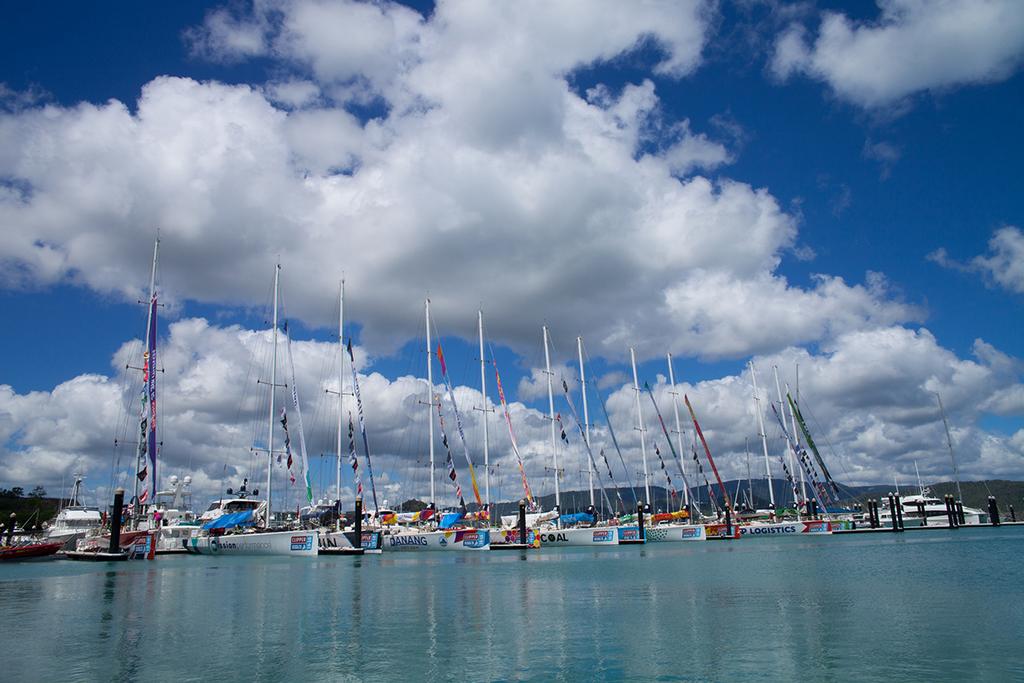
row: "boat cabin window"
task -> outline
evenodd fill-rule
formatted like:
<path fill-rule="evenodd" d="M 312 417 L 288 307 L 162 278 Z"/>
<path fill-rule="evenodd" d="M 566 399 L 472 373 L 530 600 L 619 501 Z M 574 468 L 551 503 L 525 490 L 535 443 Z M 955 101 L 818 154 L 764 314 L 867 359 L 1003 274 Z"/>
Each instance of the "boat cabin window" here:
<path fill-rule="evenodd" d="M 207 511 L 212 511 L 217 509 L 220 507 L 221 503 L 220 501 L 216 501 L 212 503 L 211 503 L 209 507 L 208 506 Z"/>
<path fill-rule="evenodd" d="M 260 506 L 260 501 L 250 500 L 238 501 L 231 501 L 224 506 L 225 513 L 236 512 L 248 510 L 253 510 Z"/>

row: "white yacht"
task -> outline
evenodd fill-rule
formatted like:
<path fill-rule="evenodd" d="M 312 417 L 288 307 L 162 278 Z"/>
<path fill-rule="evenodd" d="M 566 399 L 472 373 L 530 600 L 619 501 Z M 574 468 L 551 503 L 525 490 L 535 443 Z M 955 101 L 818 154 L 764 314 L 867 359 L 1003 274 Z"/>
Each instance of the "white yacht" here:
<path fill-rule="evenodd" d="M 900 500 L 904 527 L 929 526 L 944 527 L 948 526 L 948 520 L 945 502 L 930 493 L 929 489 L 921 486 L 920 493 L 903 497 Z M 986 523 L 988 516 L 985 511 L 964 506 L 964 524 L 971 525 Z M 892 517 L 887 498 L 882 497 L 880 501 L 879 512 L 879 520 L 882 526 L 891 526 Z"/>
<path fill-rule="evenodd" d="M 185 552 L 185 543 L 198 533 L 201 524 L 186 499 L 192 497 L 188 489 L 191 483 L 191 477 L 187 476 L 181 479 L 174 475 L 169 478 L 170 489 L 157 492 L 155 503 L 148 508 L 146 518 L 139 526 L 140 530 L 154 527 L 158 530 L 156 552 L 159 554 L 181 552 Z"/>
<path fill-rule="evenodd" d="M 81 487 L 83 480 L 83 474 L 76 474 L 72 490 L 66 502 L 61 508 L 49 529 L 46 536 L 48 541 L 63 543 L 64 549 L 74 550 L 78 541 L 83 538 L 91 531 L 99 530 L 102 526 L 103 521 L 101 513 L 98 507 L 85 506 L 80 503 Z"/>

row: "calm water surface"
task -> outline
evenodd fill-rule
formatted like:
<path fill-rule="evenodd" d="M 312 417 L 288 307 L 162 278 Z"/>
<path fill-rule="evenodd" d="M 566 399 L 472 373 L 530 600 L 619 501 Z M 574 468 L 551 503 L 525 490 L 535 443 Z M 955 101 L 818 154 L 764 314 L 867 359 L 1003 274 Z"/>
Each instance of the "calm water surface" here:
<path fill-rule="evenodd" d="M 61 561 L 0 566 L 0 610 L 7 653 L 0 665 L 0 680 L 408 680 L 841 680 L 1024 680 L 1024 528 L 800 539 L 766 539 L 589 550 L 569 549 L 528 552 L 388 554 L 361 558 L 282 559 L 263 558 L 163 557 L 156 561 L 103 565 Z"/>

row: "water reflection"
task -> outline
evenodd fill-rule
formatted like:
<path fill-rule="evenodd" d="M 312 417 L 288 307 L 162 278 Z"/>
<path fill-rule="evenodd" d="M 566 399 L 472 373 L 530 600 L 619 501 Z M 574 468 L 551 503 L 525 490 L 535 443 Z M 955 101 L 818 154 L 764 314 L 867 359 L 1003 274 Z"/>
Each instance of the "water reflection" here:
<path fill-rule="evenodd" d="M 447 553 L 299 561 L 286 558 L 168 558 L 111 569 L 64 564 L 0 574 L 0 607 L 5 621 L 27 635 L 18 638 L 18 656 L 5 663 L 3 680 L 194 678 L 213 680 L 306 678 L 318 680 L 358 679 L 583 680 L 681 678 L 718 680 L 772 677 L 783 679 L 985 678 L 1006 681 L 1024 676 L 1024 657 L 1015 641 L 1024 628 L 1024 588 L 1011 572 L 990 572 L 990 567 L 1012 567 L 1024 549 L 1024 529 L 1011 536 L 893 541 L 868 537 L 817 542 L 760 540 L 594 551 L 587 549 L 469 554 Z M 931 631 L 926 639 L 908 623 L 962 624 L 963 628 Z"/>

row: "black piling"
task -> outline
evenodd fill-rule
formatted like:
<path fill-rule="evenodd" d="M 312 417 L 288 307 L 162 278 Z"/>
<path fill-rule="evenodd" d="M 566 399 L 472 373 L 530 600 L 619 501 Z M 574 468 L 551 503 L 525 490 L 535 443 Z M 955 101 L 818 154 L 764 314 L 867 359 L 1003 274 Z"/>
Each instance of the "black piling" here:
<path fill-rule="evenodd" d="M 362 548 L 362 529 L 363 507 L 363 502 L 361 496 L 355 498 L 355 506 L 354 510 L 355 514 L 354 525 L 355 536 L 356 540 L 355 547 Z"/>
<path fill-rule="evenodd" d="M 925 504 L 922 500 L 916 504 L 919 514 L 921 518 L 921 526 L 927 526 L 927 518 L 925 508 Z"/>
<path fill-rule="evenodd" d="M 521 500 L 519 502 L 519 516 L 518 521 L 519 539 L 519 543 L 526 545 L 528 542 L 527 533 L 526 510 L 526 506 L 525 501 Z"/>
<path fill-rule="evenodd" d="M 962 501 L 955 501 L 954 509 L 955 517 L 959 526 L 963 526 L 966 524 L 965 517 Z"/>
<path fill-rule="evenodd" d="M 733 529 L 731 515 L 731 511 L 729 507 L 726 507 L 725 512 L 725 518 L 726 532 L 727 538 L 732 538 L 733 534 Z"/>
<path fill-rule="evenodd" d="M 1009 512 L 1011 520 L 1011 522 L 1016 522 L 1016 520 L 1015 512 L 1013 504 L 1009 505 Z"/>
<path fill-rule="evenodd" d="M 111 511 L 111 527 L 110 542 L 108 550 L 109 554 L 115 554 L 120 553 L 120 541 L 121 525 L 124 495 L 124 489 L 118 488 L 115 492 L 112 510 Z"/>
<path fill-rule="evenodd" d="M 999 514 L 995 496 L 988 496 L 988 507 L 990 522 L 991 526 L 1000 526 L 1000 521 Z"/>
<path fill-rule="evenodd" d="M 952 496 L 948 494 L 944 496 L 944 501 L 946 509 L 947 518 L 947 522 L 950 529 L 957 528 L 957 521 L 955 515 L 955 511 Z"/>
<path fill-rule="evenodd" d="M 895 502 L 893 494 L 889 492 L 888 497 L 888 504 L 890 512 L 891 522 L 891 531 L 895 532 L 899 532 L 899 524 L 897 514 L 895 508 Z"/>
<path fill-rule="evenodd" d="M 6 540 L 6 545 L 11 547 L 13 540 L 13 535 L 15 530 L 16 524 L 16 513 L 11 512 L 8 524 Z"/>
<path fill-rule="evenodd" d="M 899 493 L 897 492 L 894 496 L 895 507 L 894 510 L 894 514 L 898 523 L 898 527 L 901 532 L 905 529 L 903 515 L 903 507 Z"/>
<path fill-rule="evenodd" d="M 874 529 L 878 527 L 878 523 L 877 512 L 874 499 L 868 499 L 867 502 L 868 519 L 870 528 Z"/>
<path fill-rule="evenodd" d="M 645 534 L 645 518 L 644 514 L 645 506 L 640 502 L 637 507 L 638 518 L 639 540 L 645 542 L 646 539 Z"/>

